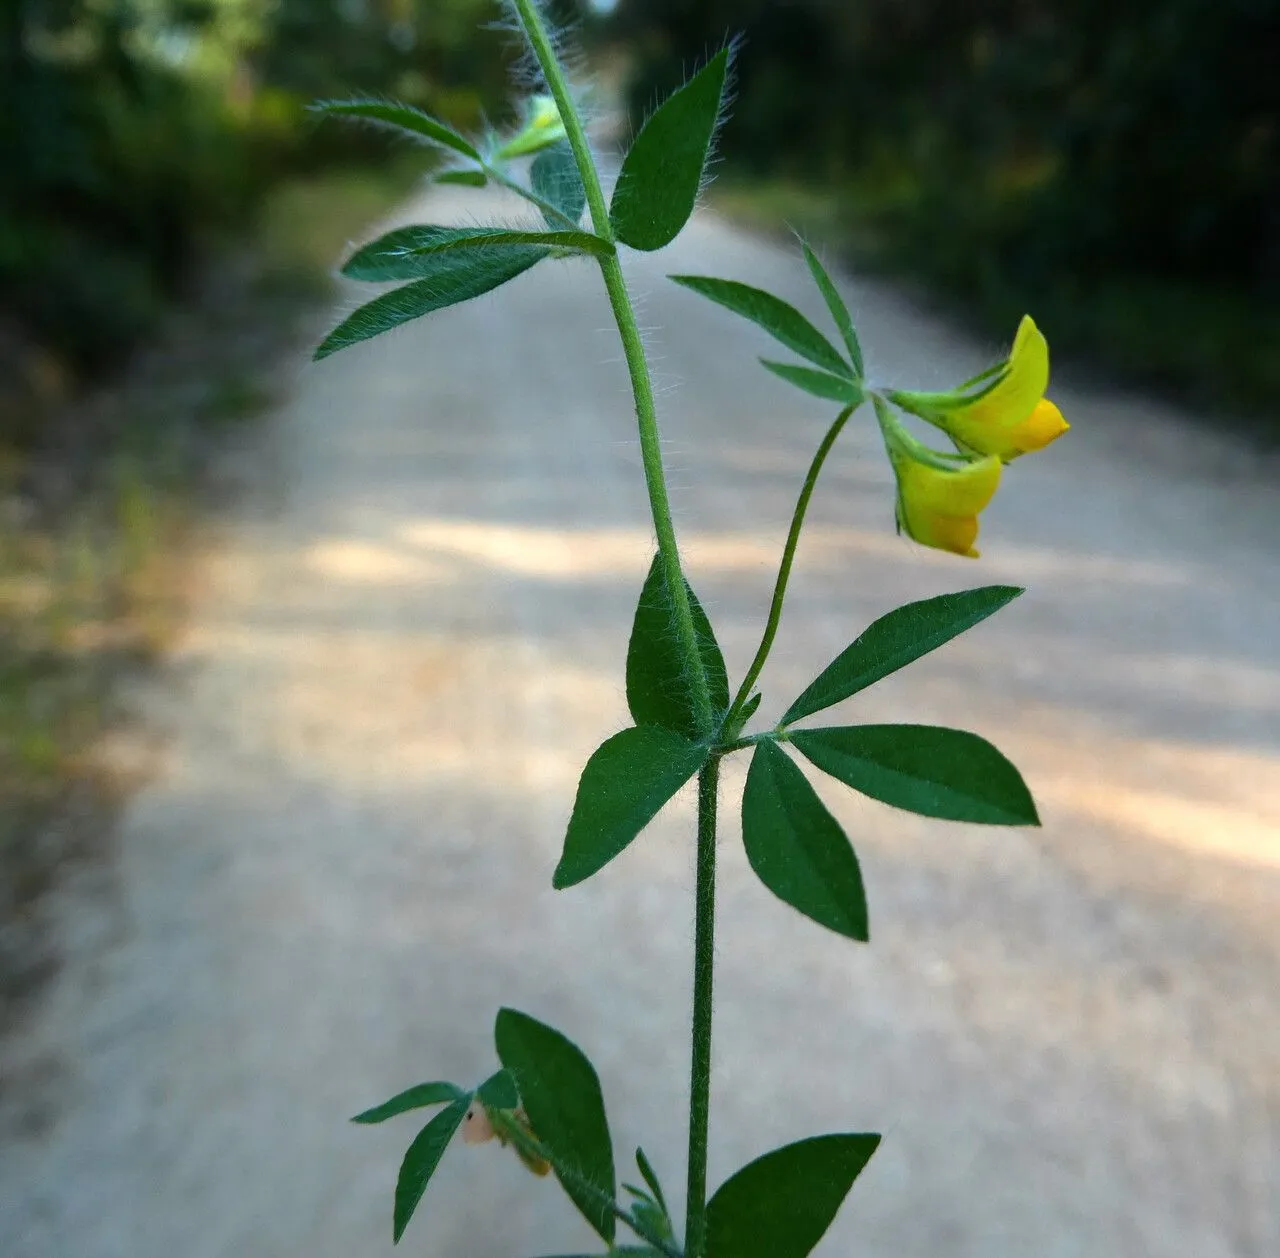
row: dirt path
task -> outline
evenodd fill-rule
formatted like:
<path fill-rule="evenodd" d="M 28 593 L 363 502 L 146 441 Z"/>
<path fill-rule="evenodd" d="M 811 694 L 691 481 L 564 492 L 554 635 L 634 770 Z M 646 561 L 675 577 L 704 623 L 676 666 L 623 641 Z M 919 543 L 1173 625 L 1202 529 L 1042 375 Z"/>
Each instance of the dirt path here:
<path fill-rule="evenodd" d="M 43 1017 L 9 1060 L 7 1098 L 23 1128 L 0 1157 L 0 1251 L 11 1258 L 346 1258 L 390 1252 L 390 1185 L 413 1120 L 371 1131 L 345 1126 L 345 1116 L 420 1078 L 479 1079 L 492 1068 L 491 1016 L 505 1002 L 560 1024 L 593 1054 L 606 1085 L 620 1156 L 642 1139 L 678 1197 L 691 929 L 687 798 L 601 877 L 567 894 L 548 889 L 578 769 L 596 742 L 626 722 L 620 670 L 634 601 L 651 546 L 621 358 L 590 267 L 562 263 L 471 306 L 307 369 L 259 455 L 265 490 L 231 527 L 167 701 L 173 736 L 165 772 L 131 809 L 112 890 L 68 905 L 70 961 Z M 1017 466 L 987 517 L 981 565 L 920 551 L 892 536 L 889 473 L 866 423 L 848 434 L 825 476 L 778 651 L 763 680 L 768 717 L 870 619 L 900 600 L 993 580 L 1024 582 L 1031 592 L 992 623 L 863 697 L 863 717 L 960 723 L 990 736 L 1020 763 L 1043 805 L 1041 833 L 938 826 L 827 792 L 861 851 L 874 921 L 869 949 L 843 943 L 770 900 L 748 871 L 729 821 L 723 842 L 713 1179 L 785 1139 L 840 1128 L 887 1133 L 823 1252 L 895 1258 L 1266 1257 L 1280 1252 L 1280 693 L 1277 469 L 1133 399 L 1061 386 L 1054 392 L 1076 427 L 1055 449 Z M 739 276 L 816 307 L 796 259 L 704 216 L 668 255 L 630 261 L 657 358 L 667 449 L 691 572 L 737 674 L 752 651 L 785 521 L 825 414 L 753 365 L 762 337 L 660 278 L 671 269 Z M 589 1236 L 557 1193 L 495 1149 L 452 1150 L 405 1242 L 413 1253 L 508 1258 L 587 1247 Z M 848 283 L 875 376 L 943 385 L 973 373 L 987 355 L 881 287 Z M 468 218 L 478 202 L 440 198 L 420 213 Z"/>

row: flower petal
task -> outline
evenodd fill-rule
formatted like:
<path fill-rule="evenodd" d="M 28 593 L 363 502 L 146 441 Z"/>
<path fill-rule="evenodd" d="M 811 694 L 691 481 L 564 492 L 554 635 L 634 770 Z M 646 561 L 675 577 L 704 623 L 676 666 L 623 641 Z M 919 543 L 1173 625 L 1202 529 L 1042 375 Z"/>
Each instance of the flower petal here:
<path fill-rule="evenodd" d="M 962 443 L 980 453 L 1010 457 L 1019 452 L 1011 443 L 1010 434 L 1031 417 L 1042 399 L 1049 380 L 1049 358 L 1047 342 L 1029 315 L 1021 320 L 1008 363 L 1008 370 L 994 387 L 968 404 L 951 410 L 946 414 L 943 426 Z"/>
<path fill-rule="evenodd" d="M 1057 406 L 1046 398 L 1042 398 L 1025 421 L 1009 433 L 1009 441 L 1015 453 L 1022 454 L 1038 450 L 1046 446 L 1066 432 L 1070 427 Z"/>
<path fill-rule="evenodd" d="M 898 515 L 904 531 L 920 544 L 975 558 L 978 553 L 973 547 L 979 528 L 977 516 L 990 502 L 998 487 L 1001 474 L 1001 461 L 994 456 L 966 464 L 958 464 L 954 470 L 940 468 L 911 457 L 904 448 L 895 452 L 893 462 L 898 481 L 899 494 Z"/>

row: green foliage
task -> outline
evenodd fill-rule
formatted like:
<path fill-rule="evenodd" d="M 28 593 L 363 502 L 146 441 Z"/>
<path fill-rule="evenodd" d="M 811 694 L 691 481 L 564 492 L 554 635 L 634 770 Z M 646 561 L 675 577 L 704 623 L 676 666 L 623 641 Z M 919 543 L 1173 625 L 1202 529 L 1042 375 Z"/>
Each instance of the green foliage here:
<path fill-rule="evenodd" d="M 881 1137 L 873 1134 L 837 1134 L 815 1137 L 779 1148 L 753 1161 L 726 1181 L 708 1203 L 706 1258 L 806 1258 L 827 1231 L 848 1192 L 878 1146 Z"/>
<path fill-rule="evenodd" d="M 790 741 L 817 767 L 872 798 L 921 815 L 958 821 L 1000 825 L 1039 825 L 1033 800 L 1016 768 L 990 742 L 966 731 L 919 725 L 868 725 L 794 731 Z"/>
<path fill-rule="evenodd" d="M 669 1212 L 664 1194 L 657 1176 L 643 1148 L 637 1147 L 635 1156 L 638 1168 L 656 1203 L 663 1212 Z"/>
<path fill-rule="evenodd" d="M 382 1104 L 362 1112 L 350 1120 L 362 1124 L 377 1124 L 404 1113 L 417 1109 L 461 1100 L 468 1095 L 464 1090 L 449 1082 L 436 1081 L 417 1085 L 398 1094 Z"/>
<path fill-rule="evenodd" d="M 578 224 L 586 204 L 586 193 L 569 144 L 563 141 L 540 153 L 532 163 L 530 171 L 531 190 L 572 223 Z M 564 226 L 557 216 L 543 211 L 549 227 L 558 228 Z"/>
<path fill-rule="evenodd" d="M 850 312 L 827 271 L 808 243 L 802 241 L 802 250 L 808 267 L 840 332 L 847 348 L 855 376 L 861 378 L 865 372 L 861 347 Z"/>
<path fill-rule="evenodd" d="M 499 1058 L 516 1079 L 525 1111 L 538 1140 L 553 1154 L 553 1164 L 563 1188 L 598 1234 L 612 1246 L 617 1221 L 606 1206 L 616 1195 L 612 1147 L 598 1076 L 583 1052 L 558 1031 L 525 1014 L 505 1007 L 496 1017 L 495 1042 Z"/>
<path fill-rule="evenodd" d="M 556 888 L 568 888 L 589 878 L 625 849 L 681 787 L 692 778 L 707 761 L 707 747 L 693 743 L 677 732 L 654 725 L 629 728 L 609 738 L 591 757 L 582 773 L 562 855 L 552 882 Z"/>
<path fill-rule="evenodd" d="M 522 245 L 503 248 L 454 249 L 449 252 L 422 256 L 424 271 L 430 259 L 430 276 L 384 294 L 361 307 L 331 331 L 314 353 L 314 359 L 320 360 L 342 349 L 379 335 L 427 314 L 482 295 L 513 279 L 547 256 L 549 250 L 545 247 Z"/>
<path fill-rule="evenodd" d="M 720 116 L 730 56 L 729 49 L 722 49 L 707 65 L 667 99 L 645 123 L 623 160 L 610 208 L 610 220 L 620 242 L 646 252 L 659 249 L 673 241 L 693 211 L 702 182 L 714 132 Z"/>
<path fill-rule="evenodd" d="M 692 739 L 700 739 L 704 734 L 696 719 L 689 682 L 675 626 L 674 612 L 660 555 L 655 555 L 641 593 L 630 639 L 626 667 L 626 686 L 629 709 L 635 724 L 660 726 Z M 686 580 L 686 587 L 714 711 L 723 712 L 728 708 L 730 699 L 725 663 L 708 618 Z"/>
<path fill-rule="evenodd" d="M 844 405 L 858 405 L 863 399 L 863 393 L 859 385 L 845 376 L 819 370 L 762 358 L 761 362 L 769 371 L 804 391 L 817 397 L 838 402 Z"/>
<path fill-rule="evenodd" d="M 500 36 L 481 27 L 499 12 L 498 0 L 439 0 L 352 6 L 344 0 L 43 0 L 0 4 L 0 305 L 9 338 L 74 381 L 107 370 L 149 333 L 189 281 L 191 264 L 252 224 L 266 193 L 278 183 L 354 162 L 386 157 L 350 128 L 319 127 L 306 114 L 306 102 L 355 82 L 437 112 L 444 126 L 478 124 L 485 113 L 501 120 L 509 61 Z"/>
<path fill-rule="evenodd" d="M 477 1088 L 475 1095 L 486 1107 L 502 1110 L 514 1110 L 519 1104 L 519 1095 L 515 1081 L 509 1071 L 503 1069 L 496 1072 Z"/>
<path fill-rule="evenodd" d="M 321 101 L 314 107 L 321 112 L 365 120 L 416 140 L 452 150 L 476 161 L 480 161 L 480 154 L 474 146 L 450 127 L 416 107 L 402 102 L 371 100 L 350 100 L 346 101 Z"/>
<path fill-rule="evenodd" d="M 856 855 L 838 822 L 833 818 L 796 765 L 774 742 L 765 739 L 756 745 L 743 795 L 742 826 L 744 844 L 750 864 L 761 880 L 776 896 L 816 922 L 856 941 L 868 940 L 868 915 L 862 878 Z"/>
<path fill-rule="evenodd" d="M 905 604 L 877 619 L 811 683 L 787 710 L 779 724 L 785 726 L 850 697 L 915 660 L 931 652 L 999 610 L 1023 592 L 1019 587 L 989 586 Z"/>
<path fill-rule="evenodd" d="M 491 247 L 495 250 L 526 246 L 534 246 L 574 253 L 608 253 L 612 246 L 588 231 L 528 231 L 495 227 L 409 226 L 397 229 L 358 249 L 342 268 L 342 273 L 352 279 L 377 282 L 435 277 L 439 266 L 438 255 L 455 250 Z"/>
<path fill-rule="evenodd" d="M 393 1240 L 398 1243 L 415 1211 L 450 1141 L 465 1117 L 471 1101 L 471 1094 L 465 1094 L 436 1115 L 423 1129 L 410 1145 L 401 1164 L 394 1195 Z"/>
<path fill-rule="evenodd" d="M 825 370 L 852 380 L 854 376 L 853 370 L 840 354 L 806 317 L 788 303 L 763 290 L 735 281 L 688 275 L 671 275 L 671 280 L 756 323 L 782 344 Z"/>

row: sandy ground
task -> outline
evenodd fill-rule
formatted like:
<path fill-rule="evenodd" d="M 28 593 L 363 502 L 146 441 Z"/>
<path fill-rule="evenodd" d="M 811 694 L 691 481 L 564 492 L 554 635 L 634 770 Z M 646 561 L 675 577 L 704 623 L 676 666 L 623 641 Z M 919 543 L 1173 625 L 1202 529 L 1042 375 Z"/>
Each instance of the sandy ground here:
<path fill-rule="evenodd" d="M 68 963 L 48 1003 L 6 1059 L 8 1132 L 0 1165 L 0 1251 L 8 1258 L 346 1258 L 390 1252 L 390 1189 L 414 1120 L 360 1130 L 346 1116 L 424 1077 L 476 1081 L 492 1070 L 491 1017 L 506 1002 L 561 1026 L 592 1054 L 604 1080 L 621 1162 L 639 1139 L 680 1198 L 691 928 L 689 798 L 682 796 L 624 856 L 584 887 L 554 894 L 549 885 L 580 765 L 626 719 L 620 664 L 651 540 L 620 352 L 591 266 L 549 263 L 493 296 L 299 372 L 292 400 L 251 453 L 260 486 L 227 529 L 190 636 L 153 708 L 172 733 L 164 771 L 131 807 L 111 877 L 66 902 Z M 779 1142 L 826 1130 L 881 1130 L 886 1139 L 820 1252 L 887 1257 L 1273 1258 L 1280 1250 L 1280 552 L 1276 467 L 1141 400 L 1059 382 L 1054 392 L 1075 427 L 1053 450 L 1015 465 L 985 521 L 981 564 L 922 551 L 892 535 L 890 477 L 867 417 L 843 438 L 821 484 L 760 716 L 770 718 L 873 617 L 900 601 L 994 580 L 1028 584 L 1029 593 L 996 619 L 845 707 L 848 717 L 957 723 L 989 736 L 1020 764 L 1043 806 L 1043 831 L 984 830 L 924 822 L 822 786 L 858 847 L 869 887 L 873 944 L 857 947 L 792 914 L 755 883 L 736 839 L 737 770 L 725 784 L 712 1181 Z M 689 567 L 737 676 L 753 651 L 790 505 L 828 414 L 754 365 L 763 335 L 661 278 L 681 269 L 745 278 L 821 313 L 798 258 L 703 215 L 668 253 L 629 260 L 657 364 L 667 453 Z M 452 1149 L 403 1245 L 412 1253 L 506 1258 L 590 1247 L 589 1234 L 560 1195 L 494 1147 Z M 990 354 L 876 283 L 846 282 L 877 381 L 943 386 L 979 370 Z M 467 218 L 487 207 L 458 193 L 417 208 L 423 218 Z"/>

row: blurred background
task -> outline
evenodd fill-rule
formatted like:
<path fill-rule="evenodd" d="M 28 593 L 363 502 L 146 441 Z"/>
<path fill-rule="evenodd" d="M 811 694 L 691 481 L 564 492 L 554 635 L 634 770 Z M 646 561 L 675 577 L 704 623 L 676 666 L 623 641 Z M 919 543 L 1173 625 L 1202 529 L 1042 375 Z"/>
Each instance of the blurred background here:
<path fill-rule="evenodd" d="M 308 113 L 315 98 L 385 93 L 468 130 L 512 121 L 511 83 L 530 80 L 499 0 L 0 0 L 0 1151 L 1 1249 L 23 1258 L 378 1252 L 399 1133 L 372 1158 L 333 1122 L 428 1071 L 423 1044 L 465 1073 L 494 1006 L 508 1000 L 596 1027 L 588 992 L 617 996 L 601 1070 L 636 1123 L 680 1108 L 684 953 L 685 875 L 681 813 L 618 880 L 570 905 L 543 890 L 578 765 L 622 707 L 616 668 L 650 544 L 607 314 L 586 278 L 546 279 L 303 372 L 310 345 L 355 294 L 334 282 L 334 262 L 389 214 L 476 218 L 491 207 L 456 190 L 421 192 L 431 153 Z M 968 649 L 884 699 L 956 724 L 960 710 L 1025 766 L 1046 811 L 1042 838 L 943 833 L 841 804 L 870 875 L 880 948 L 845 966 L 827 941 L 759 922 L 752 886 L 726 867 L 726 922 L 750 942 L 725 984 L 723 1164 L 825 1122 L 828 1098 L 892 1132 L 857 1227 L 868 1252 L 1270 1258 L 1280 1250 L 1280 938 L 1280 708 L 1277 438 L 1280 433 L 1280 0 L 561 0 L 602 121 L 632 124 L 726 37 L 740 32 L 735 100 L 702 214 L 673 259 L 631 258 L 652 336 L 693 571 L 734 667 L 749 658 L 780 530 L 811 449 L 812 410 L 749 367 L 755 334 L 674 294 L 663 270 L 711 271 L 771 287 L 816 315 L 787 230 L 802 229 L 841 270 L 877 368 L 941 388 L 981 368 L 1030 309 L 1055 347 L 1055 391 L 1074 428 L 991 509 L 985 578 L 1031 584 L 1024 618 Z M 798 631 L 771 684 L 800 685 L 874 613 L 975 576 L 894 542 L 880 451 L 850 436 L 862 459 L 816 516 L 796 595 Z M 509 1253 L 542 1214 L 497 1217 L 462 1191 L 438 1225 L 468 1258 Z M 764 1114 L 750 1109 L 781 1074 L 802 1080 L 839 1081 Z M 549 336 L 591 349 L 574 376 Z M 477 853 L 484 837 L 517 850 L 504 865 Z M 478 343 L 501 348 L 504 370 L 478 369 Z M 751 1015 L 783 993 L 776 1028 Z M 679 1136 L 653 1119 L 672 1166 Z M 571 433 L 549 444 L 537 416 Z"/>

